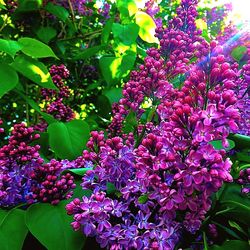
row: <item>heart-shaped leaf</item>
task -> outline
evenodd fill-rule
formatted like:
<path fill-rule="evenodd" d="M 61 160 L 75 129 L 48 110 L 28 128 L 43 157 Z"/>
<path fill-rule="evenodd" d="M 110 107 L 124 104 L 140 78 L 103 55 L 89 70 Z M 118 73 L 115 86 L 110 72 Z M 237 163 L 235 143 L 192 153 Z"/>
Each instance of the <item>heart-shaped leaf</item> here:
<path fill-rule="evenodd" d="M 83 121 L 79 120 L 74 120 L 66 123 L 60 122 L 53 123 L 48 126 L 49 139 L 49 143 L 51 148 L 59 158 L 66 159 L 72 160 L 81 155 L 82 151 L 84 148 L 88 140 L 90 131 L 87 123 Z"/>
<path fill-rule="evenodd" d="M 67 215 L 65 207 L 69 201 L 61 201 L 58 205 L 54 206 L 50 204 L 45 203 L 41 204 L 35 204 L 29 207 L 26 213 L 26 222 L 27 226 L 30 231 L 38 240 L 42 244 L 49 250 L 81 250 L 84 244 L 85 238 L 81 232 L 74 232 L 70 224 L 72 222 L 72 218 Z"/>

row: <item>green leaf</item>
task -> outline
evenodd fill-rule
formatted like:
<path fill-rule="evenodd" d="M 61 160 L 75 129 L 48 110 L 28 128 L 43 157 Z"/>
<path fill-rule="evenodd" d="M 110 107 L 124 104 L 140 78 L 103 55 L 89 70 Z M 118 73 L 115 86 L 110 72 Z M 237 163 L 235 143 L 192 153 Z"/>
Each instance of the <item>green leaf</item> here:
<path fill-rule="evenodd" d="M 111 104 L 108 98 L 104 95 L 99 95 L 97 98 L 95 105 L 97 107 L 97 111 L 100 117 L 108 119 L 110 118 L 112 110 Z"/>
<path fill-rule="evenodd" d="M 59 122 L 53 123 L 49 125 L 48 129 L 49 137 L 49 142 L 51 149 L 55 152 L 56 156 L 60 157 L 62 159 L 67 159 L 72 160 L 81 155 L 83 149 L 88 140 L 90 131 L 87 123 L 83 121 L 79 120 L 73 120 L 67 123 Z"/>
<path fill-rule="evenodd" d="M 240 238 L 239 235 L 229 228 L 221 224 L 214 221 L 211 222 L 216 225 L 222 229 L 228 234 L 237 239 L 241 240 L 241 236 Z"/>
<path fill-rule="evenodd" d="M 51 27 L 41 27 L 36 33 L 36 34 L 40 40 L 44 41 L 43 42 L 47 44 L 55 37 L 56 37 L 57 33 L 56 29 L 55 29 Z"/>
<path fill-rule="evenodd" d="M 249 250 L 250 246 L 248 242 L 237 240 L 228 240 L 230 241 L 226 241 L 220 246 L 218 245 L 214 245 L 209 248 L 209 250 L 234 250 L 232 249 L 237 250 Z"/>
<path fill-rule="evenodd" d="M 106 186 L 107 190 L 107 194 L 109 195 L 117 192 L 117 190 L 114 184 L 109 182 L 107 182 Z"/>
<path fill-rule="evenodd" d="M 0 51 L 2 51 L 8 54 L 9 54 L 13 59 L 14 57 L 15 56 L 17 52 L 21 50 L 21 47 L 19 43 L 15 41 L 10 40 L 0 39 Z"/>
<path fill-rule="evenodd" d="M 53 4 L 54 3 L 49 2 L 45 7 L 45 10 L 57 17 L 59 19 L 63 21 L 64 22 L 68 19 L 69 15 L 69 13 L 66 9 L 61 6 Z"/>
<path fill-rule="evenodd" d="M 122 88 L 113 88 L 111 89 L 105 90 L 103 94 L 108 98 L 111 104 L 116 103 L 114 102 L 119 102 L 119 101 L 122 97 Z"/>
<path fill-rule="evenodd" d="M 119 68 L 121 64 L 121 58 L 117 57 L 119 58 L 113 57 L 104 56 L 100 58 L 99 62 L 102 74 L 104 78 L 108 85 L 112 85 L 117 82 L 118 82 L 119 76 L 120 75 Z"/>
<path fill-rule="evenodd" d="M 245 205 L 240 203 L 233 200 L 227 200 L 222 202 L 221 201 L 222 205 L 228 206 L 226 207 L 231 208 L 233 209 L 228 212 L 229 216 L 230 214 L 234 218 L 241 221 L 241 222 L 250 224 L 250 207 L 249 207 Z"/>
<path fill-rule="evenodd" d="M 109 40 L 110 34 L 112 29 L 113 21 L 114 23 L 114 18 L 110 18 L 106 23 L 102 31 L 101 36 L 101 43 L 103 44 L 107 44 Z"/>
<path fill-rule="evenodd" d="M 68 169 L 63 171 L 62 174 L 69 173 L 81 176 L 84 176 L 87 171 L 92 170 L 92 168 L 80 168 L 76 169 Z"/>
<path fill-rule="evenodd" d="M 247 47 L 245 46 L 239 46 L 235 48 L 234 48 L 231 53 L 231 55 L 235 60 L 239 62 L 244 56 L 247 50 Z"/>
<path fill-rule="evenodd" d="M 48 71 L 45 65 L 37 60 L 24 55 L 20 55 L 15 58 L 15 59 L 11 66 L 21 74 L 39 85 L 44 88 L 54 89 L 57 90 L 57 88 L 54 84 Z"/>
<path fill-rule="evenodd" d="M 26 222 L 27 226 L 30 231 L 39 241 L 42 244 L 49 250 L 81 250 L 84 244 L 85 239 L 81 231 L 74 232 L 70 224 L 72 222 L 72 218 L 66 213 L 65 206 L 70 201 L 61 201 L 58 205 L 54 206 L 50 204 L 42 203 L 35 204 L 29 207 L 26 213 Z"/>
<path fill-rule="evenodd" d="M 41 0 L 19 0 L 18 3 L 18 9 L 16 10 L 21 11 L 33 11 L 37 10 L 42 6 L 42 2 L 44 1 Z"/>
<path fill-rule="evenodd" d="M 141 38 L 143 40 L 149 43 L 157 43 L 159 42 L 157 38 L 154 36 L 155 34 L 156 25 L 154 21 L 151 16 L 144 12 L 140 11 L 138 11 L 135 15 L 136 24 L 140 27 L 139 34 L 139 35 Z"/>
<path fill-rule="evenodd" d="M 20 91 L 19 90 L 15 90 L 15 92 L 19 94 L 32 108 L 40 114 L 41 114 L 41 115 L 45 121 L 49 124 L 56 122 L 57 122 L 57 120 L 53 118 L 53 116 L 44 112 L 42 112 L 40 108 L 36 102 Z"/>
<path fill-rule="evenodd" d="M 130 112 L 127 116 L 123 123 L 123 129 L 122 129 L 124 133 L 126 133 L 133 132 L 135 127 L 137 126 L 137 122 L 136 113 L 134 111 L 130 111 Z"/>
<path fill-rule="evenodd" d="M 8 215 L 9 211 L 10 210 L 6 210 L 0 209 L 0 227 L 4 221 L 6 216 Z"/>
<path fill-rule="evenodd" d="M 224 210 L 226 212 L 223 212 L 223 216 L 226 214 L 227 218 L 231 218 L 236 221 L 239 221 L 245 224 L 250 224 L 250 201 L 246 196 L 241 193 L 241 186 L 235 183 L 231 183 L 229 184 L 225 184 L 223 189 L 219 197 L 219 203 L 221 204 L 220 209 L 220 210 Z"/>
<path fill-rule="evenodd" d="M 93 47 L 85 49 L 84 50 L 84 51 L 77 54 L 78 55 L 73 58 L 75 60 L 84 60 L 89 58 L 93 56 L 99 52 L 101 50 L 105 49 L 106 45 L 100 45 L 98 46 Z"/>
<path fill-rule="evenodd" d="M 237 160 L 242 161 L 249 163 L 250 163 L 250 149 L 245 149 L 241 150 L 242 151 L 236 153 L 236 156 Z"/>
<path fill-rule="evenodd" d="M 117 0 L 116 5 L 117 3 L 117 7 L 120 13 L 120 17 L 122 21 L 123 22 L 128 22 L 133 15 L 138 11 L 138 9 L 134 1 L 135 0 Z"/>
<path fill-rule="evenodd" d="M 239 134 L 231 134 L 230 133 L 229 138 L 235 142 L 236 148 L 240 149 L 245 148 L 250 148 L 250 136 L 243 135 Z"/>
<path fill-rule="evenodd" d="M 139 27 L 138 25 L 134 23 L 129 23 L 131 24 L 124 25 L 117 23 L 113 23 L 112 30 L 113 33 L 115 38 L 119 38 L 120 41 L 126 45 L 128 45 L 128 46 L 134 43 L 136 40 L 138 36 L 139 31 Z"/>
<path fill-rule="evenodd" d="M 206 234 L 207 233 L 203 232 L 203 238 L 204 246 L 204 250 L 208 250 L 208 248 L 209 250 L 207 241 L 206 237 Z"/>
<path fill-rule="evenodd" d="M 14 69 L 7 64 L 0 63 L 0 98 L 5 94 L 11 90 L 17 85 L 18 81 L 18 75 Z"/>
<path fill-rule="evenodd" d="M 121 66 L 120 69 L 121 73 L 120 77 L 125 77 L 129 74 L 133 67 L 136 59 L 136 53 L 132 51 L 126 51 L 126 54 L 122 56 Z"/>
<path fill-rule="evenodd" d="M 3 250 L 21 250 L 22 248 L 23 243 L 28 232 L 28 230 L 25 224 L 25 211 L 19 209 L 13 208 L 15 209 L 10 210 L 1 221 L 0 228 L 0 249 Z"/>
<path fill-rule="evenodd" d="M 246 235 L 247 236 L 243 229 L 234 221 L 229 220 L 228 222 L 231 227 L 235 228 L 239 231 Z"/>
<path fill-rule="evenodd" d="M 233 141 L 229 139 L 228 140 L 229 146 L 227 148 L 223 147 L 222 142 L 221 140 L 217 140 L 211 141 L 208 143 L 211 144 L 215 149 L 219 150 L 222 149 L 226 149 L 224 150 L 228 151 L 234 148 L 235 146 L 235 145 L 234 141 Z"/>
<path fill-rule="evenodd" d="M 53 57 L 57 58 L 57 57 L 49 46 L 35 39 L 27 37 L 23 37 L 18 40 L 18 43 L 22 45 L 21 51 L 25 54 L 34 58 L 40 58 Z"/>
<path fill-rule="evenodd" d="M 148 195 L 146 194 L 142 195 L 138 198 L 138 203 L 141 204 L 145 204 L 148 200 Z"/>

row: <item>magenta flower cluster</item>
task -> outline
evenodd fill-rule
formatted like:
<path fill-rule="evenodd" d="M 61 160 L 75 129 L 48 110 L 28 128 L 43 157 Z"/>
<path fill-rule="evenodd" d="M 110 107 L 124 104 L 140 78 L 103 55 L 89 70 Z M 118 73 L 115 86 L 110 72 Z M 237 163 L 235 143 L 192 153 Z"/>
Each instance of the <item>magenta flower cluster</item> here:
<path fill-rule="evenodd" d="M 72 225 L 75 230 L 82 228 L 85 235 L 95 237 L 100 246 L 109 249 L 173 249 L 183 236 L 184 232 L 195 233 L 199 230 L 207 212 L 211 206 L 211 197 L 224 183 L 233 181 L 230 171 L 232 164 L 224 149 L 216 150 L 210 142 L 220 139 L 225 148 L 229 146 L 227 138 L 230 133 L 238 132 L 242 117 L 240 116 L 237 83 L 248 75 L 248 66 L 238 71 L 238 65 L 227 63 L 227 56 L 223 54 L 223 48 L 213 41 L 209 44 L 201 37 L 201 32 L 195 27 L 196 8 L 197 0 L 182 0 L 181 5 L 177 10 L 177 16 L 171 20 L 167 29 L 157 28 L 157 36 L 160 41 L 160 49 L 149 49 L 144 64 L 139 66 L 137 71 L 133 71 L 129 80 L 123 88 L 123 98 L 113 106 L 113 119 L 108 131 L 110 136 L 105 140 L 103 132 L 92 132 L 90 140 L 87 145 L 90 150 L 84 151 L 82 156 L 75 162 L 81 167 L 90 168 L 83 178 L 82 187 L 92 191 L 92 196 L 75 199 L 66 206 L 67 211 L 74 219 Z M 125 133 L 128 115 L 134 117 L 133 133 Z M 152 104 L 150 112 L 144 112 L 143 103 L 150 100 Z M 241 85 L 246 92 L 249 83 Z M 146 115 L 146 123 L 141 122 Z"/>
<path fill-rule="evenodd" d="M 45 164 L 39 153 L 40 146 L 34 144 L 36 139 L 37 139 L 41 136 L 35 133 L 34 129 L 32 127 L 28 127 L 23 123 L 15 125 L 8 140 L 8 144 L 0 148 L 0 207 L 12 207 L 21 203 L 31 203 L 39 201 L 44 202 L 49 202 L 56 205 L 60 200 L 71 197 L 72 193 L 72 189 L 76 186 L 73 182 L 73 177 L 69 174 L 60 176 L 61 172 L 66 168 L 63 164 L 55 160 L 51 160 L 49 163 Z"/>
<path fill-rule="evenodd" d="M 68 86 L 66 85 L 66 81 L 69 76 L 69 72 L 65 65 L 58 65 L 60 66 L 53 65 L 50 69 L 50 73 L 52 77 L 52 79 L 55 85 L 59 90 L 58 91 L 49 89 L 42 89 L 41 92 L 42 95 L 47 104 L 45 112 L 54 116 L 53 117 L 57 119 L 57 120 L 68 121 L 72 120 L 75 116 L 73 111 L 70 107 L 65 104 L 64 105 L 64 101 L 70 97 L 70 90 Z"/>

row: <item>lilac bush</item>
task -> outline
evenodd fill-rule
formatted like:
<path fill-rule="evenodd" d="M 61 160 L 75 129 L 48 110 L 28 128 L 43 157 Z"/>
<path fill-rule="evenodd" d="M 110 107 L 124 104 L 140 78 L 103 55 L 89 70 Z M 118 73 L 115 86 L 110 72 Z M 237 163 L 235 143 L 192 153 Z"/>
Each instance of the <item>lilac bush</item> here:
<path fill-rule="evenodd" d="M 76 161 L 83 167 L 92 169 L 87 171 L 82 180 L 83 190 L 92 190 L 92 196 L 80 199 L 76 198 L 66 206 L 68 214 L 73 216 L 72 226 L 74 230 L 82 229 L 86 236 L 95 237 L 100 246 L 109 249 L 174 249 L 187 232 L 194 234 L 200 229 L 207 213 L 211 208 L 212 196 L 222 187 L 223 183 L 233 181 L 230 171 L 232 164 L 224 149 L 217 150 L 212 142 L 220 140 L 225 148 L 229 147 L 228 134 L 241 131 L 239 125 L 245 117 L 238 108 L 243 107 L 242 98 L 249 85 L 247 64 L 239 71 L 237 63 L 229 64 L 222 48 L 215 40 L 208 44 L 201 36 L 201 32 L 196 28 L 195 21 L 197 0 L 182 0 L 181 5 L 177 10 L 177 16 L 170 21 L 166 29 L 158 28 L 156 36 L 160 39 L 160 48 L 149 49 L 143 65 L 131 73 L 130 79 L 124 86 L 122 99 L 113 106 L 113 119 L 108 130 L 109 137 L 105 139 L 103 133 L 94 131 L 88 144 L 89 151 L 84 151 L 82 156 Z M 145 100 L 151 100 L 151 111 L 147 114 L 143 107 Z M 133 123 L 132 134 L 125 130 L 128 123 Z M 210 227 L 212 234 L 216 236 L 216 229 L 213 224 Z M 174 82 L 181 75 L 184 79 L 176 83 Z M 143 114 L 147 116 L 146 123 L 143 123 Z M 236 83 L 242 81 L 241 85 Z"/>

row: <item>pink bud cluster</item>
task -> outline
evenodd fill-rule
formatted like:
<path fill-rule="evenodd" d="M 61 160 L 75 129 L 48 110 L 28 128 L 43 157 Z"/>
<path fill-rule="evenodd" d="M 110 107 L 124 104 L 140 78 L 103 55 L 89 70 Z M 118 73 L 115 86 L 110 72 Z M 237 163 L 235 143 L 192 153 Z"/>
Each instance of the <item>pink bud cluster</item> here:
<path fill-rule="evenodd" d="M 42 94 L 43 97 L 46 102 L 46 107 L 45 109 L 46 113 L 53 115 L 53 117 L 59 120 L 64 121 L 69 121 L 73 119 L 74 119 L 75 115 L 72 109 L 68 106 L 64 104 L 64 101 L 70 97 L 70 90 L 68 86 L 66 85 L 66 81 L 69 76 L 69 72 L 65 65 L 64 66 L 63 64 L 58 66 L 54 65 L 50 68 L 50 73 L 52 77 L 52 79 L 55 85 L 59 89 L 58 93 L 56 90 L 44 89 L 41 90 Z M 45 126 L 41 126 L 37 129 L 41 129 Z"/>
<path fill-rule="evenodd" d="M 33 169 L 33 170 L 30 176 L 32 180 L 31 191 L 32 195 L 28 198 L 29 202 L 40 201 L 45 202 L 49 202 L 54 205 L 58 204 L 62 199 L 69 199 L 73 193 L 72 188 L 73 190 L 76 186 L 74 183 L 74 178 L 69 172 L 64 175 L 59 175 L 62 171 L 63 165 L 61 162 L 52 159 L 49 163 L 45 164 Z"/>

